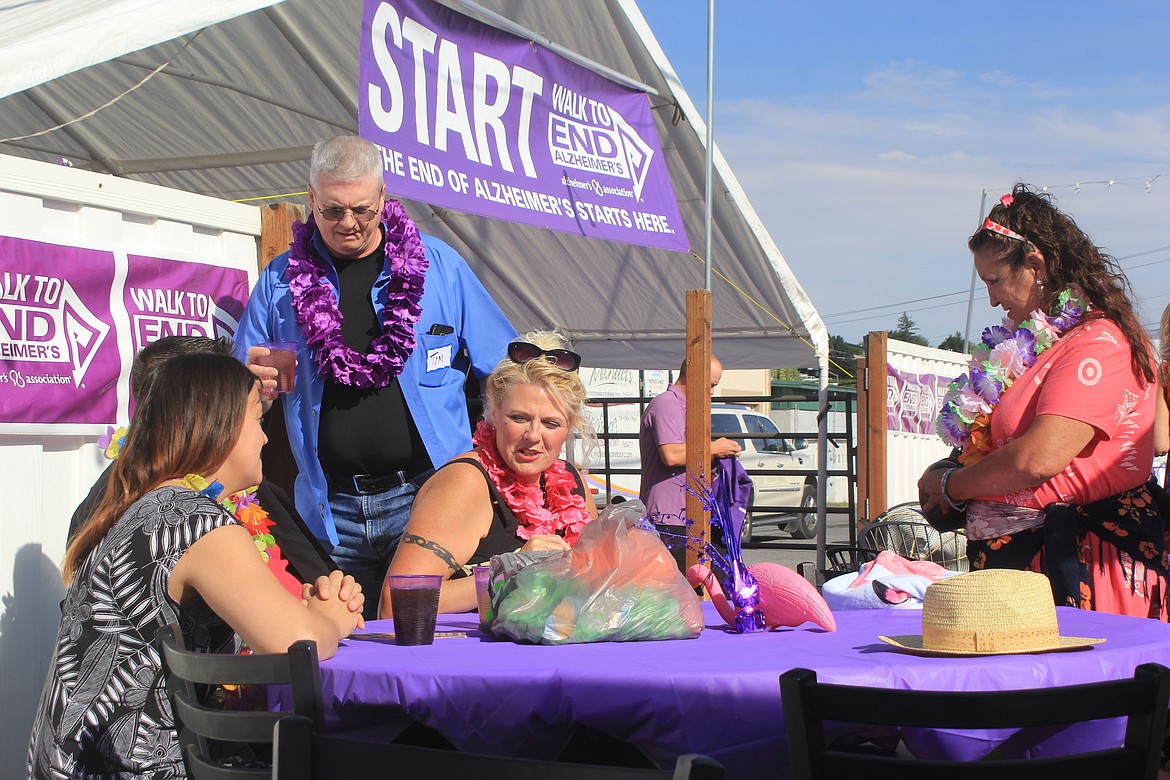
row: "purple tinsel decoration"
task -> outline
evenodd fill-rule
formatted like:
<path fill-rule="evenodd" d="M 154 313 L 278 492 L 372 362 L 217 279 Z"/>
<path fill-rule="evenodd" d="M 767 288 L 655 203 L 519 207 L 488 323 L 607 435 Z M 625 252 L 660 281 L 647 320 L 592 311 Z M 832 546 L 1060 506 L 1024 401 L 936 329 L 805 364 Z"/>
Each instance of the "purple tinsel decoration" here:
<path fill-rule="evenodd" d="M 727 551 L 726 556 L 701 533 L 697 536 L 690 532 L 694 521 L 684 518 L 684 531 L 678 534 L 660 533 L 666 543 L 673 546 L 679 542 L 700 552 L 700 561 L 708 560 L 723 573 L 720 582 L 728 599 L 738 610 L 733 627 L 737 634 L 767 631 L 763 614 L 759 609 L 759 585 L 743 561 L 739 535 L 732 521 L 731 479 L 718 479 L 709 485 L 702 475 L 691 479 L 698 487 L 697 491 L 687 485 L 686 490 L 699 497 L 704 507 L 711 514 L 711 526 L 721 530 Z"/>

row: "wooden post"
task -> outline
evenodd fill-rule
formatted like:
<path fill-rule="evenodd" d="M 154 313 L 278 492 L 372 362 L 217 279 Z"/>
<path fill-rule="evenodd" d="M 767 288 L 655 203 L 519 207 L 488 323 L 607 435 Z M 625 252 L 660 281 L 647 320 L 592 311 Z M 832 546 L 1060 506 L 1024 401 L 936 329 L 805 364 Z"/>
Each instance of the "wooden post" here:
<path fill-rule="evenodd" d="M 870 521 L 888 508 L 886 432 L 887 340 L 887 332 L 870 332 L 866 338 L 866 369 L 865 380 L 867 389 L 866 408 L 866 460 L 868 505 L 866 515 Z"/>
<path fill-rule="evenodd" d="M 298 471 L 287 434 L 281 400 L 278 396 L 264 418 L 263 429 L 269 440 L 263 449 L 263 466 L 265 478 L 275 483 L 285 490 L 290 497 L 295 497 L 294 486 Z M 288 250 L 292 237 L 292 222 L 305 219 L 305 208 L 299 204 L 284 202 L 264 205 L 261 209 L 261 233 L 258 251 L 258 267 L 261 271 L 276 257 Z"/>
<path fill-rule="evenodd" d="M 286 202 L 265 205 L 261 209 L 261 232 L 258 262 L 258 269 L 263 270 L 269 262 L 279 255 L 288 250 L 292 239 L 292 223 L 305 220 L 305 209 L 303 205 Z"/>
<path fill-rule="evenodd" d="M 687 485 L 696 489 L 690 475 L 701 475 L 709 485 L 712 477 L 711 457 L 710 380 L 711 346 L 711 292 L 704 290 L 688 290 L 686 300 L 686 401 Z M 709 514 L 704 510 L 700 497 L 688 490 L 686 497 L 686 518 L 693 521 L 691 533 L 702 539 L 710 539 Z M 688 569 L 698 562 L 698 553 L 688 547 L 686 561 Z"/>

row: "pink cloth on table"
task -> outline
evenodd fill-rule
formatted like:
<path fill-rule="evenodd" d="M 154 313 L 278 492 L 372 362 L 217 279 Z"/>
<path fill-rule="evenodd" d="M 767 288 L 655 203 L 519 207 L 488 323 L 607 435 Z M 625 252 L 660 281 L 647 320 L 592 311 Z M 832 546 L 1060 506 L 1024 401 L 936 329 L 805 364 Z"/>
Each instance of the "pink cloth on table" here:
<path fill-rule="evenodd" d="M 947 569 L 934 562 L 909 560 L 890 551 L 881 551 L 876 559 L 863 565 L 856 574 L 843 575 L 826 582 L 822 589 L 822 595 L 832 610 L 879 608 L 920 608 L 925 591 L 930 584 L 958 573 Z"/>

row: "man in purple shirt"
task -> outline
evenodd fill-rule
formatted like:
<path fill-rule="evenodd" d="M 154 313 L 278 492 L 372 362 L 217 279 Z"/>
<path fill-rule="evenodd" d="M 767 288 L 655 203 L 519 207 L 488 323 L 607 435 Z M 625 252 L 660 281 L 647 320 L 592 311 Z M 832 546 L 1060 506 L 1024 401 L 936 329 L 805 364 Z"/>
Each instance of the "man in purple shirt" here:
<path fill-rule="evenodd" d="M 685 433 L 687 381 L 687 364 L 684 359 L 676 382 L 649 402 L 641 420 L 639 437 L 641 456 L 641 481 L 639 497 L 646 507 L 647 515 L 659 526 L 681 526 L 685 519 L 685 481 L 687 455 Z M 711 443 L 711 458 L 738 456 L 741 446 L 731 439 L 719 438 Z M 723 370 L 720 361 L 712 354 L 710 368 L 710 394 L 719 383 Z M 671 547 L 677 559 L 686 553 L 679 544 Z"/>

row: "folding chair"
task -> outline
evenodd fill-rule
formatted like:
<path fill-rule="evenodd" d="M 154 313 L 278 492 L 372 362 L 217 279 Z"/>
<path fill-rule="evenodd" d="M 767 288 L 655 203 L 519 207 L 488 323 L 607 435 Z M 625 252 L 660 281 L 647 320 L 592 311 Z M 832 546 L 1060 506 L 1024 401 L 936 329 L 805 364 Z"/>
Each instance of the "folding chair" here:
<path fill-rule="evenodd" d="M 1069 780 L 1115 778 L 1156 780 L 1170 696 L 1170 669 L 1153 663 L 1138 666 L 1132 679 L 1041 689 L 1005 691 L 952 692 L 885 689 L 818 683 L 815 671 L 794 668 L 779 677 L 793 780 L 815 780 L 833 778 L 961 780 L 987 778 L 998 780 Z M 826 744 L 825 721 L 907 727 L 953 729 L 1000 729 L 1063 725 L 1119 717 L 1128 717 L 1124 746 L 1070 755 L 1038 758 L 971 761 L 921 760 L 910 757 L 848 751 Z"/>
<path fill-rule="evenodd" d="M 899 505 L 878 516 L 873 522 L 863 527 L 858 536 L 858 545 L 878 550 L 889 550 L 909 560 L 925 560 L 932 561 L 948 569 L 965 572 L 969 570 L 969 564 L 966 554 L 966 534 L 960 530 L 941 533 L 928 523 L 915 502 Z"/>
<path fill-rule="evenodd" d="M 312 720 L 299 716 L 288 716 L 278 721 L 273 735 L 274 747 L 273 780 L 354 780 L 371 777 L 404 778 L 473 778 L 477 780 L 723 780 L 724 767 L 711 759 L 698 755 L 685 755 L 679 758 L 673 770 L 654 770 L 530 760 L 521 758 L 479 755 L 381 742 L 365 741 L 314 732 Z"/>
<path fill-rule="evenodd" d="M 224 686 L 291 684 L 295 713 L 306 716 L 311 724 L 323 723 L 323 700 L 316 645 L 313 641 L 296 641 L 286 653 L 241 655 L 190 652 L 182 646 L 182 634 L 175 625 L 162 631 L 156 641 L 160 648 L 170 697 L 189 776 L 195 780 L 258 780 L 273 776 L 267 754 L 271 746 L 275 723 L 288 712 L 244 711 L 218 708 L 206 702 L 207 695 L 199 693 L 207 686 L 212 690 Z M 250 755 L 258 747 L 263 755 Z"/>

